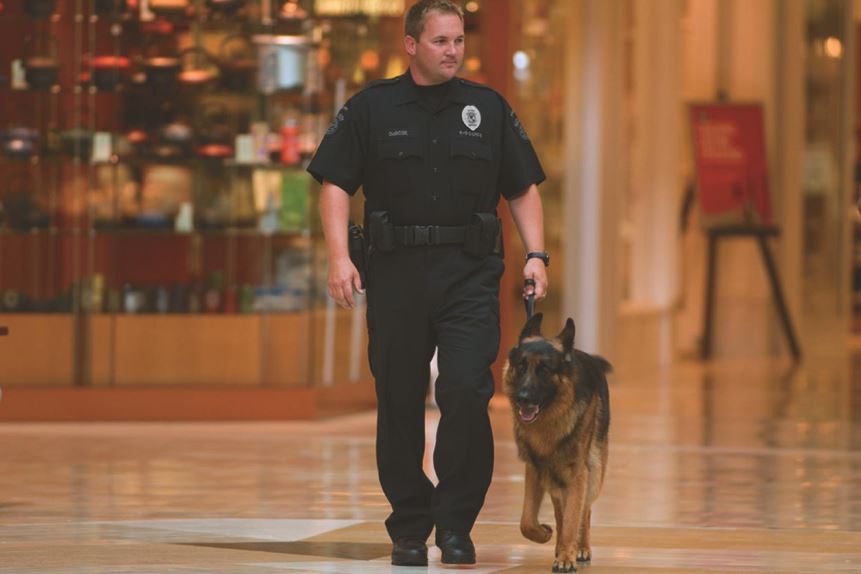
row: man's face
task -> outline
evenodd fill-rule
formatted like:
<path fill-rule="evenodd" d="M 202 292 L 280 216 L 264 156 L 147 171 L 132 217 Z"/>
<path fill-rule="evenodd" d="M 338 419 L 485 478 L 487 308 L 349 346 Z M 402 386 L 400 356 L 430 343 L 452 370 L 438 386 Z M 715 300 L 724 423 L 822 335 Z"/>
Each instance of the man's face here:
<path fill-rule="evenodd" d="M 421 85 L 431 85 L 446 82 L 455 76 L 461 65 L 464 54 L 464 32 L 462 20 L 455 14 L 438 12 L 434 10 L 426 15 L 424 28 L 418 41 L 410 36 L 405 37 L 405 48 L 411 59 L 411 69 L 414 80 Z"/>

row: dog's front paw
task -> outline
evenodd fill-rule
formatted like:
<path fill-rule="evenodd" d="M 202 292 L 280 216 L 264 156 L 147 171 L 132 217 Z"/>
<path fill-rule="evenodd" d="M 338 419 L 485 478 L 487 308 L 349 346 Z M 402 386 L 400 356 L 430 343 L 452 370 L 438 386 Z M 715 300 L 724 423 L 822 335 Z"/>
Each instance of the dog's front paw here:
<path fill-rule="evenodd" d="M 553 567 L 553 572 L 576 572 L 575 557 L 573 549 L 571 551 L 565 550 L 557 552 Z"/>
<path fill-rule="evenodd" d="M 590 547 L 585 547 L 587 548 L 582 548 L 578 550 L 576 559 L 578 563 L 590 563 L 592 555 Z"/>
<path fill-rule="evenodd" d="M 549 541 L 552 537 L 553 531 L 551 527 L 545 524 L 539 524 L 537 525 L 521 525 L 521 532 L 524 537 L 532 541 L 543 544 Z"/>

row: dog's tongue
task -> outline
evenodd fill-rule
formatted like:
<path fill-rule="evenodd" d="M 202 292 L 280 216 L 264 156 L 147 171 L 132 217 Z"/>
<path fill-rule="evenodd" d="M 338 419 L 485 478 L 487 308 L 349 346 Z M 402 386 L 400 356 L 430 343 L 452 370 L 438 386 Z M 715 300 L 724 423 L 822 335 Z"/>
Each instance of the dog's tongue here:
<path fill-rule="evenodd" d="M 538 405 L 532 405 L 528 406 L 523 406 L 519 407 L 519 416 L 523 421 L 528 423 L 533 421 L 537 418 L 540 408 Z"/>

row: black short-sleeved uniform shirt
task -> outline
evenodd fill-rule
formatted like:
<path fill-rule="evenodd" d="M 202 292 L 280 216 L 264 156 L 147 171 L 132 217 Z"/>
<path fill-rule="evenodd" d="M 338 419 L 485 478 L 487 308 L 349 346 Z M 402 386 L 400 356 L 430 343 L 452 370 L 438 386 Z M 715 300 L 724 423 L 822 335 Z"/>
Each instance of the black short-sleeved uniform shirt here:
<path fill-rule="evenodd" d="M 542 183 L 545 176 L 531 142 L 512 109 L 500 94 L 488 87 L 459 78 L 451 79 L 443 98 L 425 99 L 408 71 L 399 77 L 375 82 L 351 98 L 335 117 L 308 168 L 317 181 L 328 180 L 353 195 L 361 185 L 366 198 L 365 211 L 387 210 L 396 225 L 466 225 L 474 212 L 494 212 L 500 196 L 514 198 L 532 184 Z"/>

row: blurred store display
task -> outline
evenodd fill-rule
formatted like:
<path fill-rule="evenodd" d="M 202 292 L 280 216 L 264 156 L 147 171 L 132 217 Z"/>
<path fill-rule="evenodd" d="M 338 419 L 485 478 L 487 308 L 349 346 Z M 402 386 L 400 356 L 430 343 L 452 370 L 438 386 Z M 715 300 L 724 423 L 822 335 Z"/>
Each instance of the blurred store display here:
<path fill-rule="evenodd" d="M 96 343 L 101 316 L 135 322 L 153 316 L 175 317 L 170 327 L 202 345 L 214 337 L 193 326 L 191 315 L 253 317 L 287 314 L 308 322 L 320 300 L 320 232 L 316 227 L 315 182 L 303 172 L 337 109 L 366 82 L 403 71 L 403 61 L 398 58 L 403 1 L 366 1 L 353 5 L 307 0 L 23 0 L 0 10 L 0 183 L 0 313 L 38 322 L 45 313 L 69 317 L 74 328 L 63 333 L 76 341 L 75 380 L 86 385 L 90 366 L 103 359 L 88 354 L 91 345 L 106 353 L 123 346 L 122 332 L 111 332 L 112 347 Z M 275 371 L 280 379 L 290 379 L 286 363 Z M 139 335 L 154 327 L 144 321 L 133 329 Z M 265 347 L 284 337 L 272 335 L 259 343 Z M 306 372 L 304 362 L 294 378 Z"/>
<path fill-rule="evenodd" d="M 403 13 L 404 7 L 404 0 L 315 0 L 315 9 L 317 14 L 323 16 L 348 16 L 357 15 L 380 16 L 399 16 Z"/>

